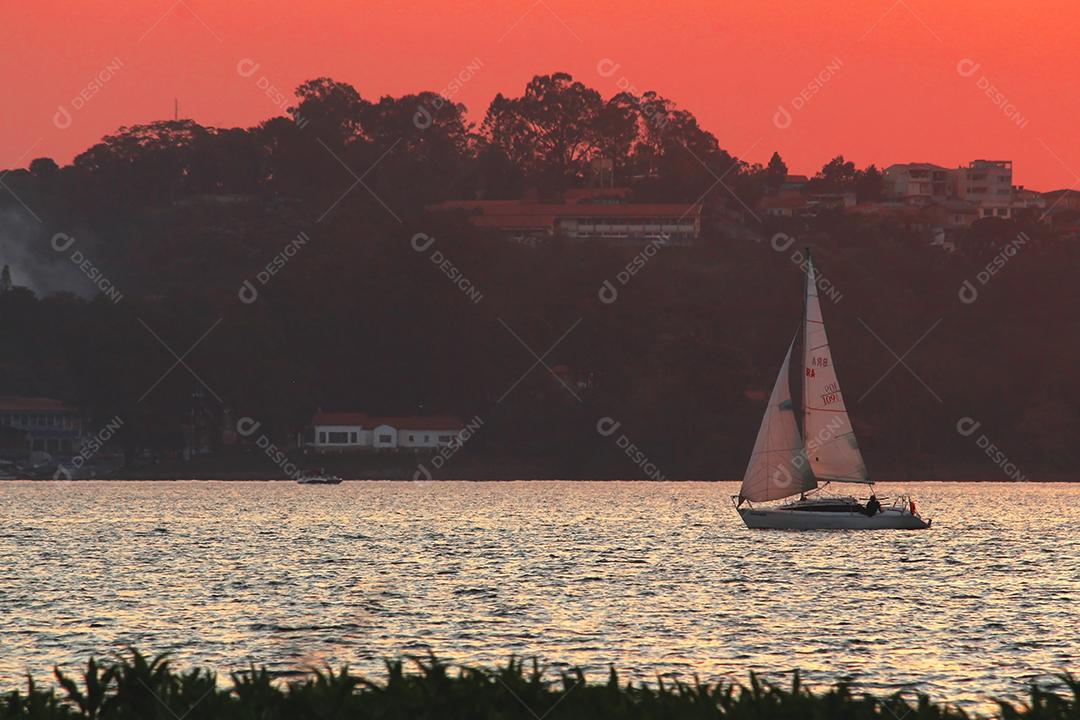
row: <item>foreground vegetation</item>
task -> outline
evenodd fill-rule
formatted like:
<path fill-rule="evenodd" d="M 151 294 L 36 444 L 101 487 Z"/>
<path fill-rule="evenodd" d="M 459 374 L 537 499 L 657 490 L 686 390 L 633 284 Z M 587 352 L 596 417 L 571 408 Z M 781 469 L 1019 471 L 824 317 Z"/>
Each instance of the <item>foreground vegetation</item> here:
<path fill-rule="evenodd" d="M 470 668 L 453 669 L 433 657 L 416 661 L 417 670 L 407 672 L 401 662 L 389 663 L 385 681 L 373 681 L 350 673 L 348 669 L 317 671 L 305 680 L 286 683 L 276 681 L 264 668 L 231 674 L 232 687 L 221 685 L 213 672 L 204 670 L 175 671 L 164 656 L 152 660 L 136 652 L 116 664 L 102 665 L 91 659 L 78 681 L 55 669 L 58 688 L 43 689 L 30 680 L 27 692 L 14 691 L 0 699 L 0 720 L 113 720 L 236 720 L 331 720 L 339 718 L 590 718 L 756 718 L 827 718 L 915 720 L 966 718 L 963 711 L 919 697 L 915 703 L 898 695 L 882 699 L 855 693 L 843 683 L 818 693 L 803 686 L 796 674 L 789 689 L 764 682 L 752 675 L 748 684 L 657 683 L 656 687 L 621 683 L 613 669 L 606 683 L 588 683 L 580 670 L 562 674 L 558 680 L 546 679 L 535 662 L 529 667 L 516 659 L 493 670 Z M 999 701 L 1000 715 L 1004 720 L 1080 718 L 1080 682 L 1067 675 L 1063 679 L 1072 696 L 1063 696 L 1033 686 L 1028 706 L 1018 707 Z"/>

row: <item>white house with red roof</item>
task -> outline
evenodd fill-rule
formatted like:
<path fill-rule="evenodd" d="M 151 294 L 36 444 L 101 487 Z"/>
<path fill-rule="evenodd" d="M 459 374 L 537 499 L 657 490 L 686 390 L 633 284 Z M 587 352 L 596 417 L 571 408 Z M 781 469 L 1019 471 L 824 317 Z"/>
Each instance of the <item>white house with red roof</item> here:
<path fill-rule="evenodd" d="M 82 441 L 82 415 L 80 410 L 61 401 L 49 398 L 14 396 L 0 396 L 0 435 L 4 436 L 0 444 L 12 446 L 34 451 L 67 452 L 78 449 Z"/>
<path fill-rule="evenodd" d="M 457 418 L 449 415 L 429 416 L 372 416 L 357 412 L 320 412 L 313 419 L 307 447 L 317 453 L 328 453 L 370 450 L 389 450 L 408 449 L 415 450 L 436 449 L 449 446 L 466 426 Z"/>

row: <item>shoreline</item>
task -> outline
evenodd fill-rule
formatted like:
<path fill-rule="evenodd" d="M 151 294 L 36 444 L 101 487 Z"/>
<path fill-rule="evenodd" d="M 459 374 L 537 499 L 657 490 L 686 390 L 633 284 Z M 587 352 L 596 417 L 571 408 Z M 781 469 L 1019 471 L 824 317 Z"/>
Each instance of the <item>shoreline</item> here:
<path fill-rule="evenodd" d="M 449 477 L 418 480 L 401 477 L 343 477 L 342 482 L 448 483 L 457 482 L 482 483 L 507 482 L 556 482 L 665 483 L 739 483 L 740 478 L 666 478 L 662 479 L 623 477 L 575 477 L 537 476 L 529 477 L 505 475 L 501 477 Z M 0 482 L 132 482 L 235 482 L 296 483 L 294 479 L 286 477 L 268 477 L 264 474 L 236 475 L 211 477 L 182 474 L 153 476 L 131 474 L 106 477 L 65 478 L 0 478 Z M 1048 477 L 1040 479 L 1011 480 L 1007 478 L 983 478 L 938 477 L 934 478 L 886 478 L 873 480 L 876 485 L 905 483 L 1006 484 L 1030 484 L 1039 485 L 1080 483 L 1080 478 L 1066 477 Z"/>
<path fill-rule="evenodd" d="M 308 455 L 292 452 L 279 465 L 262 452 L 235 450 L 181 460 L 132 464 L 125 467 L 85 467 L 76 477 L 55 477 L 51 472 L 42 477 L 9 479 L 80 481 L 86 480 L 145 481 L 295 481 L 284 468 L 320 468 L 347 481 L 407 481 L 430 482 L 453 481 L 560 481 L 739 482 L 745 466 L 740 462 L 721 462 L 707 475 L 694 472 L 682 474 L 670 473 L 659 479 L 634 474 L 639 469 L 609 458 L 590 458 L 583 462 L 570 463 L 561 458 L 481 453 L 460 454 L 448 459 L 428 453 Z M 1080 476 L 1056 472 L 1031 472 L 1022 480 L 1015 480 L 977 463 L 922 463 L 923 470 L 917 477 L 898 467 L 880 464 L 874 483 L 948 482 L 967 483 L 1019 482 L 1040 483 L 1063 483 L 1080 482 Z"/>

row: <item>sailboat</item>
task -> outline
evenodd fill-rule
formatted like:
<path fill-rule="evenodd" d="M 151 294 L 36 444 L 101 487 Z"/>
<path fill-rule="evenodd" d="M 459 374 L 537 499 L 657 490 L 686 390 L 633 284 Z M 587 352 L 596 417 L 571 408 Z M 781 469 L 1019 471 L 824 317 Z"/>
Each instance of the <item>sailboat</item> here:
<path fill-rule="evenodd" d="M 920 515 L 912 497 L 898 496 L 886 507 L 876 495 L 857 442 L 840 387 L 828 341 L 817 289 L 816 273 L 807 248 L 802 354 L 802 424 L 801 433 L 791 393 L 790 366 L 799 331 L 792 339 L 774 385 L 738 495 L 731 499 L 748 528 L 789 529 L 927 529 L 932 523 Z M 825 496 L 821 491 L 832 482 L 865 487 L 870 496 L 864 503 L 852 496 Z M 796 498 L 783 504 L 767 506 L 754 504 Z"/>

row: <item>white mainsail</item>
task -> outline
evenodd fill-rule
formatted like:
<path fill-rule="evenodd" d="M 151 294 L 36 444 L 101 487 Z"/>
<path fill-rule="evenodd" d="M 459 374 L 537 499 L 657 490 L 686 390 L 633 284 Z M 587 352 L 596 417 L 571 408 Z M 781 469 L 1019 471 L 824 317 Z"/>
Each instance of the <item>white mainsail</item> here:
<path fill-rule="evenodd" d="M 740 489 L 740 498 L 756 502 L 780 499 L 816 488 L 816 482 L 809 472 L 803 447 L 802 439 L 797 425 L 790 391 L 789 370 L 794 343 L 793 339 L 774 385 Z"/>
<path fill-rule="evenodd" d="M 818 295 L 815 270 L 807 250 L 806 273 L 806 294 L 804 340 L 803 399 L 804 422 L 803 429 L 806 450 L 814 477 L 820 480 L 858 482 L 869 482 L 866 468 L 862 458 L 840 388 L 827 337 Z"/>

